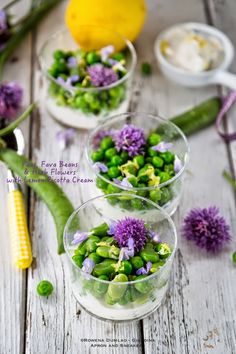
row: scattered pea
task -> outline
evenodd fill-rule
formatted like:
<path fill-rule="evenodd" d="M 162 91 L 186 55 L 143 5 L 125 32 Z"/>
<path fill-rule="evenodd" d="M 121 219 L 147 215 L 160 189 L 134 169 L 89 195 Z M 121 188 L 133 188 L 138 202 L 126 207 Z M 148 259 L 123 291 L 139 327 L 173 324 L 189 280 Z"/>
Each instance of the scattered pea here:
<path fill-rule="evenodd" d="M 53 287 L 52 283 L 47 280 L 42 280 L 37 286 L 37 291 L 38 295 L 42 296 L 46 296 L 46 297 L 52 294 L 54 288 Z"/>

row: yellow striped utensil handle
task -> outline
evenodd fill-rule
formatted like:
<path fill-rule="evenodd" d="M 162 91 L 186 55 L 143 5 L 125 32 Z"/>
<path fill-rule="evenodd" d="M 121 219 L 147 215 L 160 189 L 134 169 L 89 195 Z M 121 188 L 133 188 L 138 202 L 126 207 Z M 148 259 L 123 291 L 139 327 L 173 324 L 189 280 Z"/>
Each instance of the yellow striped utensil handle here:
<path fill-rule="evenodd" d="M 21 190 L 10 190 L 7 197 L 8 203 L 9 223 L 9 227 L 12 249 L 13 261 L 18 268 L 24 269 L 30 267 L 32 260 L 32 254 L 30 241 L 27 224 L 25 211 L 23 197 Z"/>

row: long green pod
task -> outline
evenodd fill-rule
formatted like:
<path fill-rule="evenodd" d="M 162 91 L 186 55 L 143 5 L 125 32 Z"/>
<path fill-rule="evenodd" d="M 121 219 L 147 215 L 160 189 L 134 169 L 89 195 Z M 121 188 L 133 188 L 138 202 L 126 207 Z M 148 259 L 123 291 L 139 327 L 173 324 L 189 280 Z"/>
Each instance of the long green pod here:
<path fill-rule="evenodd" d="M 173 123 L 177 125 L 186 135 L 192 134 L 214 123 L 216 117 L 220 110 L 222 104 L 220 97 L 213 97 L 201 103 L 188 111 L 181 114 L 170 119 Z"/>
<path fill-rule="evenodd" d="M 34 190 L 39 197 L 43 200 L 49 209 L 54 219 L 55 224 L 57 232 L 58 248 L 58 253 L 60 254 L 64 252 L 63 237 L 64 228 L 67 221 L 69 217 L 72 213 L 74 209 L 71 203 L 61 188 L 57 184 L 52 181 L 49 181 L 47 175 L 45 175 L 41 169 L 37 167 L 37 174 L 33 172 L 34 167 L 32 162 L 24 156 L 20 156 L 14 150 L 5 148 L 7 149 L 0 149 L 0 160 L 1 160 L 30 187 Z M 27 167 L 27 176 L 24 172 Z M 29 180 L 36 180 L 33 182 Z"/>

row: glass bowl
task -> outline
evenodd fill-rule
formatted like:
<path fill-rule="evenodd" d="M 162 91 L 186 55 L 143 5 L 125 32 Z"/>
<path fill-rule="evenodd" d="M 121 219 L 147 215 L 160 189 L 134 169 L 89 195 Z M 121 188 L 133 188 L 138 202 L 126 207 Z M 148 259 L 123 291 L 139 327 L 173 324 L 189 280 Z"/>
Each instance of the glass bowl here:
<path fill-rule="evenodd" d="M 65 227 L 64 234 L 64 245 L 68 258 L 71 271 L 72 290 L 79 304 L 89 313 L 101 319 L 105 320 L 124 321 L 137 320 L 147 316 L 159 307 L 166 293 L 172 265 L 177 243 L 177 236 L 174 223 L 166 212 L 154 203 L 144 198 L 137 196 L 132 196 L 127 193 L 118 194 L 104 195 L 89 200 L 80 206 L 70 217 Z M 145 220 L 154 232 L 158 232 L 161 242 L 167 242 L 172 252 L 161 267 L 158 268 L 156 272 L 140 280 L 124 282 L 118 282 L 103 280 L 86 273 L 77 266 L 72 258 L 76 247 L 71 244 L 76 231 L 86 232 L 102 223 L 112 221 L 117 221 L 130 215 L 129 212 L 120 210 L 120 212 L 115 214 L 107 207 L 108 203 L 107 200 L 114 199 L 135 199 L 141 201 L 144 211 L 151 206 L 153 210 L 153 214 Z M 143 214 L 142 210 L 133 210 L 132 216 L 139 219 L 143 220 Z"/>
<path fill-rule="evenodd" d="M 68 30 L 64 30 L 57 32 L 47 39 L 40 51 L 39 57 L 40 67 L 47 81 L 46 106 L 50 114 L 59 121 L 66 125 L 86 129 L 94 128 L 100 120 L 109 115 L 126 111 L 129 103 L 130 95 L 130 87 L 132 82 L 133 72 L 137 61 L 135 49 L 130 41 L 114 31 L 96 26 L 84 26 L 77 26 L 80 31 L 80 43 L 75 42 Z M 68 51 L 86 47 L 86 50 L 98 50 L 112 44 L 116 50 L 124 49 L 127 73 L 117 81 L 107 86 L 99 87 L 90 87 L 84 88 L 72 86 L 68 87 L 59 82 L 47 72 L 53 62 L 53 53 L 57 50 Z M 98 43 L 95 49 L 89 47 L 90 41 Z"/>
<path fill-rule="evenodd" d="M 87 175 L 90 175 L 96 183 L 91 184 L 89 191 L 91 193 L 91 197 L 105 193 L 105 194 L 114 193 L 127 192 L 142 196 L 151 200 L 163 208 L 171 215 L 175 212 L 179 204 L 182 190 L 184 173 L 187 164 L 189 160 L 189 148 L 187 140 L 184 134 L 176 125 L 169 121 L 154 115 L 134 112 L 135 113 L 124 113 L 108 119 L 91 132 L 87 144 L 85 153 L 87 162 Z M 174 176 L 165 182 L 161 183 L 157 186 L 135 187 L 128 187 L 116 183 L 119 181 L 114 181 L 109 179 L 103 174 L 97 171 L 91 157 L 92 152 L 96 149 L 97 139 L 104 134 L 104 131 L 110 131 L 114 132 L 121 129 L 127 123 L 143 129 L 146 137 L 152 132 L 158 132 L 164 140 L 173 144 L 173 151 L 181 161 L 182 167 Z M 134 207 L 134 202 L 130 203 L 123 201 L 117 205 L 114 201 L 113 206 L 115 208 L 123 208 L 127 210 L 133 205 Z M 151 207 L 150 207 L 149 213 L 153 212 Z M 136 203 L 138 208 L 139 203 Z"/>

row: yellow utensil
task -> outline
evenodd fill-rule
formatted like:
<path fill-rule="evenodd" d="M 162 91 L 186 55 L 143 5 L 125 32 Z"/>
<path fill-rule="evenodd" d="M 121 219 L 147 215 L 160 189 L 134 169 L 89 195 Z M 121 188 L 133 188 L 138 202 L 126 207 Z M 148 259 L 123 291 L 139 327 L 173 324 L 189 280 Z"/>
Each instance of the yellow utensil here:
<path fill-rule="evenodd" d="M 32 254 L 30 241 L 27 224 L 23 197 L 22 192 L 18 183 L 14 180 L 15 178 L 13 172 L 10 170 L 8 170 L 8 179 L 14 181 L 12 182 L 8 184 L 8 194 L 7 198 L 8 206 L 9 228 L 11 241 L 13 261 L 18 268 L 24 269 L 30 267 L 32 260 Z M 20 129 L 16 128 L 14 131 L 14 136 L 16 141 L 17 147 L 17 151 L 19 154 L 23 154 L 24 148 L 24 140 L 23 135 Z"/>

